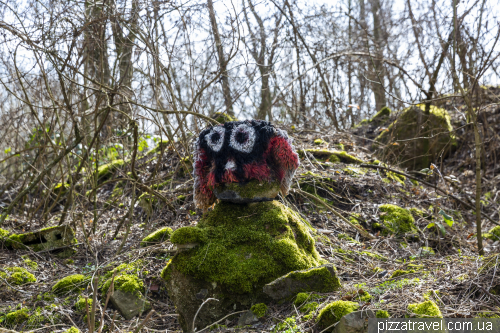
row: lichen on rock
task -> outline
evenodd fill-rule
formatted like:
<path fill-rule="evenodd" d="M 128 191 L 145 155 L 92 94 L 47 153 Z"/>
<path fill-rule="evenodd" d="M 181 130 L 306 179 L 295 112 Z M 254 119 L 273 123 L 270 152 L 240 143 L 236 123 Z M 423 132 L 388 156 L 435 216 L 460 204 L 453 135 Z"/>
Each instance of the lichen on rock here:
<path fill-rule="evenodd" d="M 164 227 L 150 234 L 143 239 L 140 244 L 141 247 L 145 247 L 147 246 L 156 244 L 168 240 L 173 232 L 173 230 L 172 229 L 168 227 Z"/>

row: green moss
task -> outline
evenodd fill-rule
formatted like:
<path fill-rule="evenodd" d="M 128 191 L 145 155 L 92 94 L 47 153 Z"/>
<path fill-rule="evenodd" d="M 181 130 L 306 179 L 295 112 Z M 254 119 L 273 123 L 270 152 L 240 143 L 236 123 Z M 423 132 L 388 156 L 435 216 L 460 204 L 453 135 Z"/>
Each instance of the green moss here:
<path fill-rule="evenodd" d="M 304 151 L 311 154 L 320 161 L 326 162 L 330 162 L 334 163 L 341 162 L 348 164 L 359 164 L 363 163 L 363 161 L 349 154 L 344 151 L 339 151 L 324 149 L 308 149 L 304 150 L 299 150 L 298 155 L 303 158 L 305 155 Z"/>
<path fill-rule="evenodd" d="M 97 170 L 97 176 L 98 182 L 102 182 L 109 179 L 117 169 L 121 167 L 125 164 L 124 160 L 119 159 L 111 162 L 110 163 L 99 166 Z"/>
<path fill-rule="evenodd" d="M 363 302 L 368 302 L 372 299 L 372 295 L 367 292 L 363 290 L 360 290 L 358 293 L 358 297 L 357 295 L 356 300 Z"/>
<path fill-rule="evenodd" d="M 27 308 L 23 308 L 9 313 L 5 316 L 5 324 L 10 325 L 15 325 L 26 321 L 29 317 L 28 309 Z"/>
<path fill-rule="evenodd" d="M 244 293 L 261 292 L 262 286 L 292 271 L 318 266 L 323 263 L 314 247 L 314 240 L 310 234 L 306 223 L 295 213 L 277 201 L 270 201 L 250 204 L 234 204 L 227 202 L 221 202 L 211 211 L 204 215 L 196 227 L 185 227 L 177 229 L 171 236 L 171 242 L 175 244 L 198 243 L 197 247 L 177 253 L 161 274 L 168 279 L 172 265 L 182 273 L 204 281 L 215 282 L 226 290 L 235 293 Z"/>
<path fill-rule="evenodd" d="M 28 272 L 25 268 L 19 267 L 8 267 L 3 270 L 6 272 L 0 271 L 0 277 L 1 277 L 11 284 L 16 285 L 23 285 L 29 283 L 33 283 L 37 281 L 34 275 Z"/>
<path fill-rule="evenodd" d="M 54 324 L 61 321 L 61 315 L 57 312 L 58 308 L 55 304 L 51 304 L 44 307 L 38 307 L 33 311 L 29 315 L 26 325 L 26 327 L 33 328 L 42 327 L 46 324 L 51 323 L 49 324 Z"/>
<path fill-rule="evenodd" d="M 389 107 L 385 106 L 384 105 L 370 120 L 370 122 L 379 121 L 383 121 L 389 117 L 391 115 L 392 111 Z"/>
<path fill-rule="evenodd" d="M 321 139 L 316 139 L 315 141 L 314 139 L 314 144 L 316 145 L 320 145 L 325 143 L 326 142 Z"/>
<path fill-rule="evenodd" d="M 319 312 L 317 319 L 318 325 L 322 327 L 322 328 L 326 328 L 336 323 L 344 316 L 358 309 L 359 304 L 355 302 L 346 301 L 338 300 L 340 301 L 335 301 L 328 304 L 323 308 Z"/>
<path fill-rule="evenodd" d="M 335 154 L 341 161 L 342 162 L 348 164 L 362 164 L 363 162 L 362 160 L 358 158 L 351 155 L 344 151 L 339 151 L 341 152 L 335 152 Z"/>
<path fill-rule="evenodd" d="M 238 120 L 234 117 L 226 113 L 222 112 L 215 112 L 215 113 L 211 118 L 222 124 L 228 122 L 236 121 Z"/>
<path fill-rule="evenodd" d="M 144 293 L 145 289 L 144 286 L 143 281 L 134 275 L 128 274 L 124 274 L 115 277 L 114 282 L 114 289 L 134 294 L 140 293 Z M 102 291 L 103 297 L 106 297 L 109 288 L 111 284 L 111 277 L 103 284 Z"/>
<path fill-rule="evenodd" d="M 376 314 L 376 318 L 390 318 L 390 316 L 388 312 L 384 310 L 377 310 Z"/>
<path fill-rule="evenodd" d="M 360 225 L 360 221 L 361 215 L 357 213 L 352 213 L 349 218 L 349 221 L 354 224 L 356 225 Z"/>
<path fill-rule="evenodd" d="M 500 226 L 496 226 L 489 230 L 485 237 L 495 241 L 500 240 Z"/>
<path fill-rule="evenodd" d="M 286 318 L 286 319 L 282 322 L 276 325 L 276 326 L 273 331 L 273 333 L 294 333 L 299 332 L 299 329 L 297 325 L 296 320 L 294 316 Z"/>
<path fill-rule="evenodd" d="M 137 260 L 130 263 L 125 263 L 121 264 L 104 275 L 104 280 L 108 280 L 110 278 L 115 274 L 115 276 L 117 276 L 121 274 L 130 274 L 137 275 L 140 271 L 144 264 L 143 260 Z"/>
<path fill-rule="evenodd" d="M 417 233 L 417 230 L 414 224 L 414 219 L 410 212 L 406 209 L 390 204 L 384 204 L 379 207 L 379 209 L 382 214 L 380 214 L 380 218 L 384 223 L 385 229 L 381 232 L 386 235 L 390 232 L 398 235 L 408 233 Z"/>
<path fill-rule="evenodd" d="M 297 294 L 295 299 L 294 303 L 296 306 L 300 306 L 304 304 L 305 302 L 314 300 L 319 299 L 319 295 L 315 294 L 301 292 Z"/>
<path fill-rule="evenodd" d="M 349 242 L 358 243 L 360 243 L 348 235 L 344 234 L 338 234 L 337 237 L 339 239 L 343 239 Z"/>
<path fill-rule="evenodd" d="M 392 273 L 391 278 L 395 278 L 400 276 L 412 273 L 415 273 L 415 271 L 413 270 L 408 271 L 404 270 L 397 270 Z"/>
<path fill-rule="evenodd" d="M 311 281 L 315 277 L 319 277 L 318 280 L 322 281 L 322 288 L 316 288 L 315 291 L 318 292 L 330 292 L 338 289 L 342 286 L 338 277 L 331 274 L 327 267 L 322 266 L 320 267 L 312 268 L 304 272 L 300 271 L 294 271 L 287 274 L 283 277 L 290 278 L 291 280 L 302 281 Z"/>
<path fill-rule="evenodd" d="M 425 247 L 421 247 L 420 256 L 424 256 L 433 255 L 435 254 L 435 252 L 431 247 L 427 247 L 423 246 Z"/>
<path fill-rule="evenodd" d="M 160 243 L 169 239 L 169 238 L 173 232 L 173 230 L 172 229 L 168 227 L 164 227 L 154 232 L 147 236 L 141 241 L 140 246 L 144 247 L 155 244 Z"/>
<path fill-rule="evenodd" d="M 260 303 L 253 305 L 251 308 L 252 313 L 258 318 L 264 317 L 267 311 L 268 311 L 268 307 L 263 303 Z"/>
<path fill-rule="evenodd" d="M 252 180 L 249 182 L 244 184 L 236 183 L 225 183 L 216 187 L 213 192 L 232 191 L 238 194 L 242 198 L 249 199 L 257 197 L 274 197 L 278 194 L 280 187 L 280 182 L 276 181 L 270 182 L 264 181 Z"/>
<path fill-rule="evenodd" d="M 25 265 L 29 267 L 32 271 L 36 271 L 38 268 L 38 264 L 34 261 L 33 261 L 28 258 L 27 258 L 22 259 L 24 260 Z"/>
<path fill-rule="evenodd" d="M 353 251 L 359 253 L 361 255 L 365 255 L 378 260 L 381 261 L 387 261 L 388 259 L 388 258 L 383 256 L 379 254 L 368 251 L 359 251 L 361 252 Z"/>
<path fill-rule="evenodd" d="M 146 155 L 158 154 L 159 153 L 166 148 L 169 142 L 169 140 L 165 139 L 160 139 L 153 149 L 149 151 L 148 152 Z"/>
<path fill-rule="evenodd" d="M 489 318 L 491 319 L 496 318 L 500 318 L 500 316 L 494 313 L 486 311 L 487 312 L 482 312 L 477 314 L 475 318 Z"/>
<path fill-rule="evenodd" d="M 79 296 L 74 306 L 79 313 L 84 314 L 86 313 L 86 304 L 88 304 L 89 312 L 91 308 L 93 300 L 91 298 L 87 298 L 87 300 L 85 297 Z"/>
<path fill-rule="evenodd" d="M 63 332 L 64 333 L 80 333 L 80 330 L 77 328 L 73 326 Z"/>
<path fill-rule="evenodd" d="M 408 312 L 415 314 L 417 318 L 443 318 L 443 316 L 437 304 L 430 300 L 422 303 L 418 303 L 410 304 L 408 306 Z"/>
<path fill-rule="evenodd" d="M 66 183 L 57 183 L 53 188 L 53 190 L 52 190 L 55 195 L 59 195 L 60 194 L 62 196 L 66 194 L 67 190 L 69 190 L 71 186 L 70 184 Z"/>
<path fill-rule="evenodd" d="M 309 313 L 316 310 L 319 306 L 318 302 L 312 302 L 307 304 L 306 304 L 299 308 L 299 311 L 303 313 Z"/>
<path fill-rule="evenodd" d="M 80 293 L 84 289 L 86 284 L 89 280 L 85 276 L 80 274 L 72 275 L 63 278 L 58 281 L 52 288 L 52 292 L 58 295 L 68 293 Z"/>

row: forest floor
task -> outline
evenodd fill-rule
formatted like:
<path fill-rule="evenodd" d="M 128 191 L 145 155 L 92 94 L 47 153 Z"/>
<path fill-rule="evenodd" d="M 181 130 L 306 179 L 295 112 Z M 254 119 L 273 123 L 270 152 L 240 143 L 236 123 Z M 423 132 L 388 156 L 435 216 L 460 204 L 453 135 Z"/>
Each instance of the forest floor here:
<path fill-rule="evenodd" d="M 433 170 L 433 175 L 411 174 L 417 181 L 379 169 L 350 164 L 319 161 L 307 153 L 302 159 L 290 195 L 281 200 L 301 214 L 315 228 L 316 247 L 322 258 L 335 265 L 343 287 L 335 292 L 319 295 L 317 301 L 320 305 L 340 299 L 357 301 L 362 309 L 387 310 L 392 317 L 405 317 L 409 304 L 431 299 L 438 305 L 444 317 L 465 318 L 500 315 L 500 300 L 495 287 L 499 285 L 496 254 L 500 249 L 500 241 L 484 239 L 486 256 L 478 256 L 474 213 L 469 207 L 446 195 L 446 190 L 468 204 L 474 203 L 474 162 L 472 133 L 465 126 L 457 136 L 460 148 Z M 58 258 L 48 252 L 40 253 L 2 248 L 0 252 L 0 269 L 16 266 L 27 268 L 36 278 L 36 282 L 8 287 L 0 281 L 0 325 L 18 331 L 61 332 L 72 326 L 89 331 L 83 313 L 74 308 L 75 295 L 50 296 L 51 288 L 59 279 L 72 274 L 101 275 L 124 263 L 141 262 L 138 277 L 143 279 L 146 289 L 146 296 L 155 311 L 144 324 L 143 332 L 180 332 L 175 309 L 166 292 L 160 273 L 170 257 L 172 246 L 168 241 L 154 246 L 140 247 L 141 240 L 153 231 L 166 226 L 176 229 L 183 226 L 196 225 L 202 215 L 194 206 L 192 198 L 192 177 L 184 170 L 178 153 L 184 150 L 177 143 L 175 151 L 170 144 L 161 154 L 144 156 L 136 161 L 136 170 L 143 183 L 151 186 L 169 181 L 160 193 L 174 203 L 174 210 L 161 203 L 139 200 L 133 209 L 133 220 L 130 225 L 125 218 L 133 198 L 133 188 L 127 185 L 117 192 L 117 181 L 100 186 L 95 200 L 76 198 L 74 208 L 66 222 L 74 228 L 78 242 L 77 252 L 70 260 Z M 315 321 L 315 311 L 310 315 L 290 303 L 269 305 L 269 312 L 257 323 L 242 329 L 235 328 L 239 317 L 228 318 L 212 331 L 320 332 Z M 297 150 L 316 148 L 335 149 L 341 143 L 346 152 L 367 164 L 376 160 L 370 149 L 370 136 L 360 130 L 342 133 L 285 128 L 293 138 Z M 483 218 L 483 231 L 487 232 L 498 223 L 500 183 L 499 168 L 496 164 L 496 153 L 500 151 L 497 139 L 487 141 L 482 210 L 493 221 Z M 420 238 L 410 240 L 404 235 L 385 234 L 372 226 L 382 218 L 378 207 L 383 204 L 392 204 L 412 210 Z M 11 214 L 2 227 L 13 233 L 22 233 L 58 224 L 64 200 L 46 218 L 32 217 L 19 210 Z M 363 238 L 356 230 L 323 207 L 295 190 L 299 188 L 325 200 L 350 221 L 358 223 L 370 233 L 374 239 Z M 492 107 L 484 113 L 487 134 L 500 132 L 500 108 Z M 147 315 L 127 321 L 118 314 L 112 324 L 121 331 L 134 331 Z M 5 314 L 25 307 L 33 320 L 8 324 Z M 8 204 L 20 189 L 15 187 L 5 193 L 0 200 Z M 104 319 L 108 329 L 115 311 L 109 307 L 105 310 Z M 31 195 L 25 207 L 36 205 L 42 198 Z M 373 297 L 364 301 L 358 299 L 367 292 Z M 454 128 L 460 127 L 460 117 L 454 117 Z M 92 291 L 89 285 L 82 294 L 91 297 Z M 125 171 L 117 170 L 114 177 L 126 176 Z M 98 309 L 98 321 L 102 311 Z"/>

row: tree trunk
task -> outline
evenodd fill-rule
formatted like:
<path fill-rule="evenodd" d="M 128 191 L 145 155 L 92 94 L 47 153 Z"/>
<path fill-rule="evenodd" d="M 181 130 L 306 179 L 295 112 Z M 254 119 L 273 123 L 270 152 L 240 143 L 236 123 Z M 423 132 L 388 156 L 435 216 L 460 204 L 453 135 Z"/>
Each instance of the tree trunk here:
<path fill-rule="evenodd" d="M 207 0 L 207 4 L 208 8 L 213 37 L 216 45 L 216 49 L 218 56 L 220 70 L 222 73 L 221 78 L 223 95 L 227 114 L 233 116 L 234 116 L 229 79 L 227 71 L 227 63 L 225 57 L 221 40 L 219 33 L 215 14 L 212 0 Z"/>
<path fill-rule="evenodd" d="M 371 66 L 373 67 L 372 82 L 372 89 L 374 93 L 375 101 L 375 107 L 378 112 L 382 107 L 386 106 L 386 100 L 384 86 L 384 73 L 381 59 L 383 56 L 381 44 L 382 44 L 381 36 L 380 13 L 381 8 L 379 0 L 372 0 L 373 29 L 374 42 L 375 46 L 375 56 L 372 60 Z"/>

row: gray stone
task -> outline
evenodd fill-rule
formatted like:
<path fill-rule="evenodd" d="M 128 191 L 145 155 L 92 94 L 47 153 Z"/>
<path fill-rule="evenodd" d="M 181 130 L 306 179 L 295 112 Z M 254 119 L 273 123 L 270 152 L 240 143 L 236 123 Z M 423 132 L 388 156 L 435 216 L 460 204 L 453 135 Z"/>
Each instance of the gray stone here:
<path fill-rule="evenodd" d="M 336 326 L 333 332 L 336 333 L 363 333 L 368 332 L 368 322 L 369 318 L 377 318 L 372 310 L 362 310 L 360 311 L 355 311 L 348 314 L 342 317 Z"/>
<path fill-rule="evenodd" d="M 136 293 L 124 292 L 120 290 L 115 290 L 113 294 L 110 296 L 110 300 L 114 307 L 122 314 L 125 319 L 130 320 L 135 316 L 148 311 L 151 309 L 151 305 L 140 293 Z"/>
<path fill-rule="evenodd" d="M 251 325 L 258 322 L 259 321 L 258 319 L 253 312 L 249 310 L 249 311 L 244 312 L 240 317 L 238 321 L 238 326 L 242 326 Z"/>
<path fill-rule="evenodd" d="M 263 292 L 274 300 L 278 301 L 281 300 L 289 299 L 300 292 L 318 292 L 323 293 L 332 292 L 338 289 L 341 285 L 336 273 L 335 267 L 331 264 L 327 264 L 321 266 L 299 271 L 293 271 L 277 279 L 263 287 Z"/>

